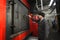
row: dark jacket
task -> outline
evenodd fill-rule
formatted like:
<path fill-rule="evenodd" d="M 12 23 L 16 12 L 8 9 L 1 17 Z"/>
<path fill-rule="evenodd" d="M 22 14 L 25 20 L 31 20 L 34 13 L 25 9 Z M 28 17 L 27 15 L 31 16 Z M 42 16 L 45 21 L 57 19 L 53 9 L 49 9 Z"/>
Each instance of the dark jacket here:
<path fill-rule="evenodd" d="M 44 18 L 43 20 L 38 22 L 38 26 L 39 38 L 41 40 L 45 40 L 46 37 L 47 39 L 49 32 L 49 27 L 48 23 Z"/>

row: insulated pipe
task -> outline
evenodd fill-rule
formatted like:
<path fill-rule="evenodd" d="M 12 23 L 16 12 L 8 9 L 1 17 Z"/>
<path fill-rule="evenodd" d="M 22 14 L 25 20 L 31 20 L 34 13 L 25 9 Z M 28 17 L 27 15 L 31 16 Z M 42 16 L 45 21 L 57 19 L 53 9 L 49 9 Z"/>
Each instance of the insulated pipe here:
<path fill-rule="evenodd" d="M 50 2 L 48 6 L 53 6 L 51 5 L 55 6 L 56 4 L 54 0 L 50 0 Z"/>
<path fill-rule="evenodd" d="M 36 6 L 39 11 L 38 5 L 38 1 L 37 3 L 38 0 L 36 0 Z"/>
<path fill-rule="evenodd" d="M 41 0 L 41 10 L 43 10 L 43 0 Z"/>
<path fill-rule="evenodd" d="M 50 0 L 50 2 L 48 6 L 51 6 L 54 0 Z"/>

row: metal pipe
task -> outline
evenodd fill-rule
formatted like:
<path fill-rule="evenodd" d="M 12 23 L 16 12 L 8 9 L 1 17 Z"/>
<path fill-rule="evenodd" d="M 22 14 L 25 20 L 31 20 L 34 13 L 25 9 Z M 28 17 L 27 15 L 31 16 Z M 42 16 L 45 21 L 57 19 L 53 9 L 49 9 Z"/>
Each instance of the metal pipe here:
<path fill-rule="evenodd" d="M 14 0 L 11 0 L 10 3 L 12 8 L 11 9 L 11 33 L 14 34 L 14 26 L 15 28 L 14 21 L 14 4 L 15 4 Z"/>

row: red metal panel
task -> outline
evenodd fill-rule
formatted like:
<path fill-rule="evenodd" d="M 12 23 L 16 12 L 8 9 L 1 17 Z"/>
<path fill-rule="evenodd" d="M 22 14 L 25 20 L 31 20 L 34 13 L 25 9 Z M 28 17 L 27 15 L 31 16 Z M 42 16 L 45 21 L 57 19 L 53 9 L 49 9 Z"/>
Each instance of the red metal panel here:
<path fill-rule="evenodd" d="M 34 22 L 31 18 L 29 18 L 29 22 L 30 32 L 32 32 L 33 36 L 38 36 L 38 23 Z M 29 14 L 31 16 L 32 16 L 30 12 Z M 35 16 L 35 18 L 36 18 L 36 17 Z"/>
<path fill-rule="evenodd" d="M 21 34 L 13 38 L 12 40 L 22 40 L 31 32 L 28 31 L 26 31 Z"/>
<path fill-rule="evenodd" d="M 29 18 L 29 24 L 30 32 L 33 32 L 33 20 L 32 22 L 31 18 Z M 31 14 L 28 15 L 33 16 Z"/>
<path fill-rule="evenodd" d="M 5 40 L 6 30 L 6 0 L 0 0 L 0 40 Z"/>
<path fill-rule="evenodd" d="M 33 25 L 33 36 L 38 36 L 38 23 L 34 22 Z"/>

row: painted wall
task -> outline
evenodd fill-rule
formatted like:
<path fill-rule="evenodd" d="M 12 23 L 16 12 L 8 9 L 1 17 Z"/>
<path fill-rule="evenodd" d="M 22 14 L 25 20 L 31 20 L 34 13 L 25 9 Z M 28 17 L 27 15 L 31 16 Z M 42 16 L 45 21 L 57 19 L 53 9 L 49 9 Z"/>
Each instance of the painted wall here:
<path fill-rule="evenodd" d="M 28 13 L 28 9 L 24 6 L 17 0 L 15 0 L 15 4 L 16 2 L 14 9 L 14 25 L 15 23 L 14 33 L 20 32 L 21 31 L 29 29 L 28 28 L 28 19 L 25 15 L 29 14 Z M 7 40 L 10 40 L 10 38 L 9 38 L 11 34 L 11 27 L 10 29 L 11 21 L 11 5 L 8 4 L 8 0 L 7 1 L 7 9 L 6 16 L 7 20 L 5 21 L 7 21 L 6 26 L 7 36 Z"/>
<path fill-rule="evenodd" d="M 6 34 L 6 0 L 1 0 L 0 3 L 0 40 L 5 40 L 6 36 L 5 38 Z"/>

